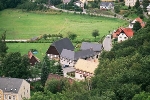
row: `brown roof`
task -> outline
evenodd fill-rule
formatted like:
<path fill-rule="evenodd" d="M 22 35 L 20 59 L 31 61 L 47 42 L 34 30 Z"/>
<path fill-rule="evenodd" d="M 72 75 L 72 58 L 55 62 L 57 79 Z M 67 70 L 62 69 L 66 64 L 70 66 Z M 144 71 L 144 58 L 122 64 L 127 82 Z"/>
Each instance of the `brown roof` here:
<path fill-rule="evenodd" d="M 89 60 L 79 59 L 75 65 L 75 69 L 81 70 L 84 71 L 94 74 L 95 69 L 97 68 L 99 63 L 98 60 L 88 61 Z"/>
<path fill-rule="evenodd" d="M 32 61 L 31 59 L 36 59 L 37 62 L 41 62 L 40 61 L 36 56 L 35 57 L 31 51 L 28 52 L 28 57 L 32 63 L 32 65 L 35 65 L 33 63 L 35 63 L 35 62 L 32 62 Z"/>
<path fill-rule="evenodd" d="M 57 74 L 52 74 L 51 72 L 48 76 L 47 80 L 57 79 L 55 80 L 67 79 L 70 84 L 71 84 L 75 81 L 73 79 L 64 77 Z"/>

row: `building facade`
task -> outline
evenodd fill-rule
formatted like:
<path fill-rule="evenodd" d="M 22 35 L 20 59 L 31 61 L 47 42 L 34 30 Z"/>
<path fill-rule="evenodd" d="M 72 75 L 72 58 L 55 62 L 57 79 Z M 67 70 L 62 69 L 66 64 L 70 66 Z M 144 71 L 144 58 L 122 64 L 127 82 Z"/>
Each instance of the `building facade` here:
<path fill-rule="evenodd" d="M 137 0 L 125 0 L 125 4 L 126 6 L 130 6 L 133 7 L 135 5 L 136 1 Z"/>
<path fill-rule="evenodd" d="M 30 84 L 26 81 L 22 79 L 12 78 L 0 78 L 0 100 L 23 100 L 24 98 L 29 99 L 30 97 Z"/>

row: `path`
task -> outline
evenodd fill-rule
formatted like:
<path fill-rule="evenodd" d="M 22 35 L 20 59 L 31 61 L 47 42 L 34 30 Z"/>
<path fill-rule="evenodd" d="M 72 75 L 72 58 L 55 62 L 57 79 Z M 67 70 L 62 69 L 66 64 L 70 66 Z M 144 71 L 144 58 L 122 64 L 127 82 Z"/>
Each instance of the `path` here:
<path fill-rule="evenodd" d="M 91 15 L 100 16 L 112 18 L 116 18 L 128 21 L 128 23 L 131 19 L 124 18 L 122 15 L 117 14 L 114 12 L 112 13 L 116 14 L 116 17 L 112 15 L 98 14 L 94 13 L 90 13 L 82 12 L 82 14 Z M 71 11 L 57 8 L 54 6 L 49 6 L 51 7 L 45 6 L 47 7 L 54 10 L 57 10 L 69 13 L 72 13 L 81 14 L 81 12 Z"/>
<path fill-rule="evenodd" d="M 7 39 L 4 41 L 9 42 L 16 42 L 14 41 L 19 42 L 27 42 L 29 40 L 9 40 Z"/>
<path fill-rule="evenodd" d="M 111 35 L 107 35 L 103 41 L 103 46 L 105 51 L 110 51 L 112 47 L 112 44 Z"/>
<path fill-rule="evenodd" d="M 146 12 L 143 11 L 143 15 L 148 19 L 149 19 L 149 17 Z"/>

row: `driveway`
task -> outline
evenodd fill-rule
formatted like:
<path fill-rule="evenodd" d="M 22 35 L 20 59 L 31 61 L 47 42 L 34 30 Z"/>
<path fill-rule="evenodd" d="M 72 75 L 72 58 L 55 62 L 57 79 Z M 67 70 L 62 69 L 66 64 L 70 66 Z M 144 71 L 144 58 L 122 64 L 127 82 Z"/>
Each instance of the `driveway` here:
<path fill-rule="evenodd" d="M 107 35 L 103 41 L 103 46 L 105 51 L 110 51 L 112 47 L 112 44 L 111 35 Z"/>

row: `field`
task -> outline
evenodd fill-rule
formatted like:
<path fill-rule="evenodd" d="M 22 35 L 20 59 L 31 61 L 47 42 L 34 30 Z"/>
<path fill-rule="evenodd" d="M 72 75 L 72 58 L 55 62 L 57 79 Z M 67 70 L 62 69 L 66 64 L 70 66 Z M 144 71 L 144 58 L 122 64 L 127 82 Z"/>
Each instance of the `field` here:
<path fill-rule="evenodd" d="M 27 52 L 31 49 L 36 49 L 38 52 L 39 53 L 34 55 L 40 59 L 40 60 L 44 57 L 46 52 L 50 45 L 50 43 L 7 43 L 8 49 L 9 47 L 8 52 L 20 52 L 22 55 L 27 54 L 29 53 Z"/>
<path fill-rule="evenodd" d="M 50 13 L 42 14 L 44 13 L 28 12 L 23 12 L 22 10 L 14 9 L 7 9 L 0 12 L 0 34 L 1 34 L 5 31 L 6 31 L 7 37 L 7 39 L 30 39 L 36 36 L 38 36 L 44 34 L 56 34 L 60 33 L 63 34 L 64 37 L 67 36 L 67 32 L 72 32 L 76 34 L 78 39 L 83 38 L 93 38 L 91 34 L 93 30 L 98 29 L 101 36 L 108 34 L 109 31 L 112 31 L 117 28 L 121 26 L 127 26 L 127 23 L 124 21 L 119 19 L 115 19 L 102 17 L 93 17 L 86 15 L 78 15 L 74 14 L 64 13 L 57 12 L 52 14 Z"/>
<path fill-rule="evenodd" d="M 66 13 L 58 12 L 48 12 L 44 13 L 38 12 L 23 12 L 22 10 L 14 9 L 7 9 L 0 12 L 0 36 L 5 30 L 6 32 L 6 39 L 30 39 L 36 36 L 38 36 L 44 34 L 57 34 L 61 33 L 65 37 L 67 36 L 67 32 L 72 32 L 76 34 L 77 34 L 77 39 L 94 39 L 91 34 L 93 30 L 98 29 L 101 37 L 105 35 L 110 31 L 112 31 L 117 28 L 121 26 L 127 26 L 126 22 L 122 20 L 109 18 L 101 17 L 96 17 L 85 15 L 79 15 Z M 30 49 L 36 49 L 39 53 L 34 55 L 41 59 L 42 59 L 51 43 L 7 43 L 8 48 L 9 46 L 8 52 L 20 52 L 22 55 L 27 54 Z"/>

